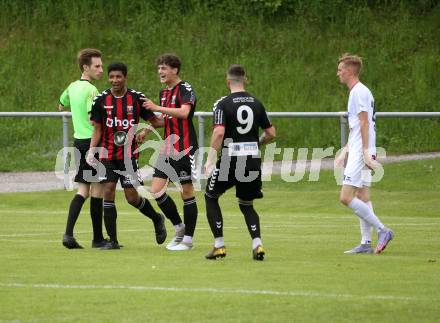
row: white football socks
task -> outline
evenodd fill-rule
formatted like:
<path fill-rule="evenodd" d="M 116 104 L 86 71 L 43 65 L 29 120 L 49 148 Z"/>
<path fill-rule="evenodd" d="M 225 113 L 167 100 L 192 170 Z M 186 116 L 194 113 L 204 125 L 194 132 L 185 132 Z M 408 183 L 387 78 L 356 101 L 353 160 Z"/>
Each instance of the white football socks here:
<path fill-rule="evenodd" d="M 192 244 L 192 237 L 190 236 L 184 235 L 182 241 L 184 243 L 188 244 Z"/>
<path fill-rule="evenodd" d="M 372 238 L 372 226 L 367 222 L 361 218 L 360 217 L 360 222 L 361 240 L 361 244 L 371 244 Z M 369 202 L 365 202 L 372 212 L 374 213 L 373 208 L 371 201 L 367 201 Z"/>
<path fill-rule="evenodd" d="M 215 242 L 214 247 L 217 248 L 224 247 L 224 238 L 222 237 L 218 237 L 220 238 L 215 238 Z"/>
<path fill-rule="evenodd" d="M 375 228 L 378 232 L 382 231 L 385 227 L 380 221 L 374 213 L 368 206 L 366 203 L 355 197 L 349 204 L 348 207 L 350 207 L 358 217 L 362 219 Z"/>
<path fill-rule="evenodd" d="M 262 242 L 260 238 L 254 238 L 252 241 L 252 249 L 253 249 L 257 248 L 260 245 L 262 245 Z"/>
<path fill-rule="evenodd" d="M 179 224 L 175 225 L 174 226 L 175 230 L 177 235 L 179 236 L 183 235 L 180 233 L 184 233 L 185 227 L 186 226 L 182 223 Z"/>

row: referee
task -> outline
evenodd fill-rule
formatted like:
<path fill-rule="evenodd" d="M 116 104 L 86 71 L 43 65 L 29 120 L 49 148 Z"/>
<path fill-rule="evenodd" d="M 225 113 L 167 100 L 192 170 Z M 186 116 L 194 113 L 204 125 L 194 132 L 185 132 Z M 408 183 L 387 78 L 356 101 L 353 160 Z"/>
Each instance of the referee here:
<path fill-rule="evenodd" d="M 58 110 L 62 111 L 66 108 L 70 108 L 72 114 L 72 118 L 74 130 L 74 142 L 77 173 L 74 180 L 78 183 L 78 189 L 77 193 L 73 198 L 70 204 L 65 233 L 63 236 L 62 243 L 67 249 L 80 249 L 84 248 L 75 240 L 73 233 L 74 227 L 83 205 L 89 194 L 91 195 L 90 208 L 90 212 L 93 229 L 93 233 L 92 248 L 98 248 L 104 246 L 107 242 L 104 238 L 102 232 L 103 192 L 101 184 L 97 182 L 91 183 L 91 179 L 86 177 L 86 174 L 96 175 L 93 168 L 86 163 L 86 154 L 89 148 L 93 129 L 89 115 L 94 97 L 98 94 L 98 89 L 90 82 L 100 79 L 103 72 L 102 55 L 100 51 L 96 49 L 87 48 L 79 51 L 77 59 L 80 69 L 82 73 L 80 79 L 71 83 L 60 96 Z"/>

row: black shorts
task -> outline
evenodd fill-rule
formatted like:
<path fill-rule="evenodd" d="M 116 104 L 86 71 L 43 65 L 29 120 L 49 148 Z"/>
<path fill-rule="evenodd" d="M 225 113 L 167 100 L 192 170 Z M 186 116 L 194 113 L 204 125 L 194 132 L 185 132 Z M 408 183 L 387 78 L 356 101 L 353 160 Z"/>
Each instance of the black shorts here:
<path fill-rule="evenodd" d="M 89 149 L 91 139 L 74 139 L 74 143 L 75 153 L 76 173 L 74 181 L 80 183 L 84 183 L 99 182 L 99 180 L 96 175 L 97 175 L 97 170 L 86 162 L 87 153 Z M 96 153 L 94 158 L 98 159 L 98 153 Z"/>
<path fill-rule="evenodd" d="M 173 182 L 180 182 L 180 184 L 186 184 L 191 183 L 196 177 L 196 166 L 195 155 L 189 154 L 184 156 L 177 160 L 172 157 L 161 155 L 157 159 L 153 176 L 159 178 L 168 179 Z"/>
<path fill-rule="evenodd" d="M 214 170 L 208 180 L 206 187 L 206 194 L 215 198 L 217 198 L 229 189 L 235 186 L 236 188 L 236 197 L 240 199 L 249 201 L 250 200 L 258 199 L 263 197 L 261 175 L 261 158 L 253 158 L 250 156 L 244 156 L 242 157 L 229 157 L 229 163 L 227 158 L 223 160 L 219 159 Z"/>
<path fill-rule="evenodd" d="M 127 160 L 128 165 L 125 165 L 124 160 L 100 161 L 105 168 L 105 175 L 103 180 L 101 177 L 101 183 L 112 182 L 118 182 L 119 179 L 123 188 L 134 188 L 143 184 L 138 165 L 138 162 L 136 158 L 132 158 Z"/>

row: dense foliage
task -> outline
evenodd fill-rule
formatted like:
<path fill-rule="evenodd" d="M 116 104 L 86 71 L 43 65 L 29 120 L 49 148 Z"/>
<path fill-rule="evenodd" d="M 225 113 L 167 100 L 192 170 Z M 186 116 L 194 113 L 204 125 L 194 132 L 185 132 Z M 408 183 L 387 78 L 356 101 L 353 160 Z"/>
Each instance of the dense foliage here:
<path fill-rule="evenodd" d="M 440 8 L 437 1 L 344 1 L 296 0 L 158 1 L 125 0 L 113 1 L 58 1 L 52 0 L 20 1 L 1 1 L 0 24 L 0 76 L 0 111 L 54 111 L 61 91 L 80 75 L 74 58 L 79 48 L 96 47 L 103 51 L 105 65 L 114 60 L 122 60 L 129 64 L 130 85 L 155 99 L 160 88 L 153 61 L 158 54 L 171 51 L 177 53 L 183 60 L 182 76 L 194 86 L 199 97 L 198 111 L 209 111 L 216 99 L 226 93 L 224 75 L 229 63 L 240 63 L 246 67 L 250 83 L 248 89 L 263 101 L 269 111 L 341 111 L 346 109 L 347 89 L 337 83 L 336 60 L 344 52 L 356 53 L 364 57 L 365 65 L 361 80 L 373 91 L 379 111 L 439 111 L 440 85 L 437 79 L 440 68 Z M 0 118 L 1 147 L 0 170 L 52 169 L 57 151 L 61 148 L 61 121 L 54 119 L 20 119 Z M 378 145 L 392 152 L 438 151 L 440 119 L 378 119 Z M 337 120 L 311 119 L 275 119 L 279 136 L 277 144 L 282 147 L 339 147 L 339 126 Z M 104 77 L 97 85 L 100 90 L 108 86 Z"/>

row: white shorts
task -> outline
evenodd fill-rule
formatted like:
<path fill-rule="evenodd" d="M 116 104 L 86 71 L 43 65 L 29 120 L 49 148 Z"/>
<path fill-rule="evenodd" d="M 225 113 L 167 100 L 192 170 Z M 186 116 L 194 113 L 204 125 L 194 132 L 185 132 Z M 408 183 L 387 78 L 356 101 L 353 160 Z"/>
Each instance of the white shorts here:
<path fill-rule="evenodd" d="M 349 153 L 347 163 L 345 168 L 344 173 L 343 185 L 348 185 L 360 188 L 365 187 L 370 187 L 371 185 L 372 175 L 371 170 L 367 167 L 365 165 L 362 153 Z"/>

